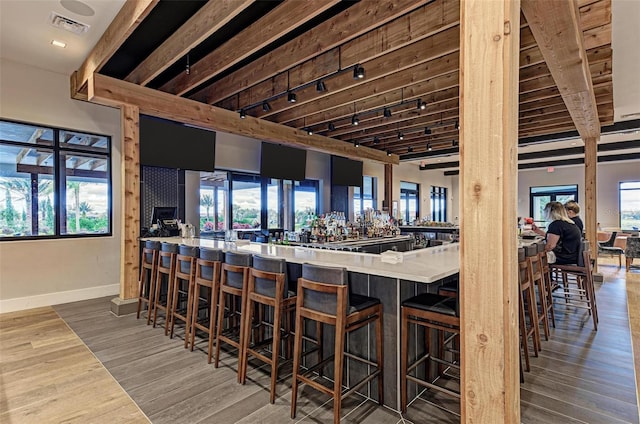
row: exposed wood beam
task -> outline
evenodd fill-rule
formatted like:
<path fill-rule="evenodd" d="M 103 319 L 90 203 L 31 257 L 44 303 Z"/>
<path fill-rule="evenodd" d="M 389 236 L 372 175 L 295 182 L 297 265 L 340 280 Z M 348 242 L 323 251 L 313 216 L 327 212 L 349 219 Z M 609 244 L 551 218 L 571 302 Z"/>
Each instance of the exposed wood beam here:
<path fill-rule="evenodd" d="M 124 80 L 145 86 L 154 78 L 182 57 L 212 34 L 221 28 L 253 3 L 255 0 L 219 0 L 208 2 L 130 73 Z"/>
<path fill-rule="evenodd" d="M 42 128 L 38 128 L 34 130 L 34 131 L 31 135 L 27 141 L 27 143 L 37 143 L 38 139 L 40 138 L 44 131 L 44 129 Z M 24 158 L 32 149 L 30 148 L 23 148 L 18 154 L 16 158 L 16 164 L 20 164 Z"/>
<path fill-rule="evenodd" d="M 248 27 L 197 62 L 192 65 L 190 74 L 183 73 L 175 77 L 159 88 L 163 91 L 182 95 L 198 85 L 230 68 L 257 51 L 290 32 L 297 27 L 307 22 L 336 4 L 340 0 L 314 0 L 308 1 L 286 0 L 258 21 Z M 218 3 L 211 1 L 211 5 Z"/>
<path fill-rule="evenodd" d="M 22 164 L 18 164 L 16 167 L 16 172 L 34 174 L 40 174 L 53 175 L 55 168 L 48 166 L 28 165 Z M 97 171 L 85 170 L 66 168 L 66 176 L 88 177 L 95 178 L 100 178 L 104 179 L 107 178 L 107 173 L 104 171 Z"/>
<path fill-rule="evenodd" d="M 121 46 L 157 4 L 160 0 L 127 0 L 124 4 L 121 9 L 83 63 L 80 68 L 71 75 L 71 81 L 70 85 L 72 98 L 79 98 L 85 100 L 84 96 L 80 92 L 85 91 L 87 80 L 94 72 L 98 72 Z"/>
<path fill-rule="evenodd" d="M 386 163 L 399 163 L 397 155 L 387 156 L 385 152 L 368 148 L 356 148 L 352 144 L 317 135 L 309 135 L 303 131 L 264 120 L 247 116 L 245 120 L 240 118 L 238 113 L 183 98 L 98 74 L 94 74 L 89 83 L 88 99 L 92 102 L 110 106 L 133 105 L 140 107 L 140 113 L 160 117 L 201 127 L 245 136 L 261 140 L 284 144 L 357 159 L 368 159 Z"/>
<path fill-rule="evenodd" d="M 583 44 L 583 35 L 580 29 L 580 18 L 576 3 L 572 1 L 558 1 L 522 0 L 522 10 L 547 64 L 571 115 L 577 129 L 583 139 L 598 139 L 600 135 L 600 125 L 588 60 Z"/>
<path fill-rule="evenodd" d="M 192 98 L 208 103 L 213 104 L 257 83 L 263 81 L 305 61 L 355 38 L 427 3 L 430 0 L 386 0 L 373 2 L 367 1 L 358 3 L 341 13 L 277 48 L 261 58 L 223 78 L 195 94 Z M 375 15 L 375 19 L 370 18 Z"/>

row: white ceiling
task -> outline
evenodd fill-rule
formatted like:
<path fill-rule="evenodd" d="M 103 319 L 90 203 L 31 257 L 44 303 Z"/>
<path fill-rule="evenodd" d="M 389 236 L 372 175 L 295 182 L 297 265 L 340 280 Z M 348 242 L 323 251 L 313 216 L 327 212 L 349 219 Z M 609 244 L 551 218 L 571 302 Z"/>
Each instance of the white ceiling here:
<path fill-rule="evenodd" d="M 0 57 L 23 63 L 51 71 L 69 75 L 78 68 L 121 8 L 125 0 L 42 0 L 0 0 Z M 640 0 L 612 0 L 612 26 L 614 113 L 616 122 L 640 118 Z M 71 19 L 89 25 L 90 29 L 86 34 L 78 35 L 51 26 L 49 22 L 51 11 Z M 520 148 L 520 153 L 566 148 L 584 145 L 580 139 L 575 139 Z M 600 143 L 605 143 L 639 139 L 640 134 L 634 132 L 626 134 L 603 135 Z M 417 164 L 456 161 L 460 159 L 456 154 L 445 158 L 435 158 L 414 162 Z M 64 50 L 50 45 L 53 39 L 65 42 L 67 46 Z M 80 10 L 88 6 L 95 12 L 92 16 L 88 16 Z"/>

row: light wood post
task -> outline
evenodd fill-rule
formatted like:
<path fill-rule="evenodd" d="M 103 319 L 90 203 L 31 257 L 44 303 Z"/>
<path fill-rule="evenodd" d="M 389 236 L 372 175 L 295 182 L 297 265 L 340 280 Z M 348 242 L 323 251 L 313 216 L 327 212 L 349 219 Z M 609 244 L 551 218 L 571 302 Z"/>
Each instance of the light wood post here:
<path fill-rule="evenodd" d="M 592 257 L 596 259 L 598 250 L 597 247 L 597 168 L 597 138 L 584 138 L 585 149 L 585 198 L 583 203 L 584 209 L 584 223 L 586 234 L 586 238 L 590 241 Z"/>
<path fill-rule="evenodd" d="M 460 109 L 461 113 L 460 156 L 461 213 L 460 288 L 462 353 L 461 376 L 461 421 L 467 423 L 520 423 L 520 416 L 517 272 L 517 199 L 518 77 L 519 22 L 520 0 L 505 0 L 483 1 L 463 0 L 461 4 L 461 58 Z"/>
<path fill-rule="evenodd" d="M 125 104 L 121 106 L 121 131 L 122 135 L 121 170 L 122 189 L 121 194 L 121 252 L 120 299 L 131 299 L 137 297 L 137 291 L 139 268 L 139 262 L 140 202 L 140 173 L 139 150 L 139 107 Z"/>

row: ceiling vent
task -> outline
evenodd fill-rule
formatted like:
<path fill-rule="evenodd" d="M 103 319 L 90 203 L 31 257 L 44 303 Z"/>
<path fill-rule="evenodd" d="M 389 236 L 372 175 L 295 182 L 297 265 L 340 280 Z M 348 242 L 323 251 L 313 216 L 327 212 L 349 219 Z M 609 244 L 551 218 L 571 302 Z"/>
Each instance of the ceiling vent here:
<path fill-rule="evenodd" d="M 51 12 L 49 21 L 52 26 L 71 32 L 78 35 L 81 35 L 89 31 L 89 25 L 78 22 L 71 19 L 58 14 L 55 12 Z"/>

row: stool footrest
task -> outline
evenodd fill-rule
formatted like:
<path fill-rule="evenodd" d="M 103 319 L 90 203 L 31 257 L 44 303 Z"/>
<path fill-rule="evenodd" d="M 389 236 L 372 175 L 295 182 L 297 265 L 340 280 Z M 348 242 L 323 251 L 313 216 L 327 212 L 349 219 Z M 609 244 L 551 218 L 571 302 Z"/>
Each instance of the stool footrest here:
<path fill-rule="evenodd" d="M 407 376 L 407 380 L 414 382 L 424 387 L 426 387 L 443 392 L 457 398 L 461 398 L 461 394 L 446 388 L 426 381 L 412 376 Z"/>

